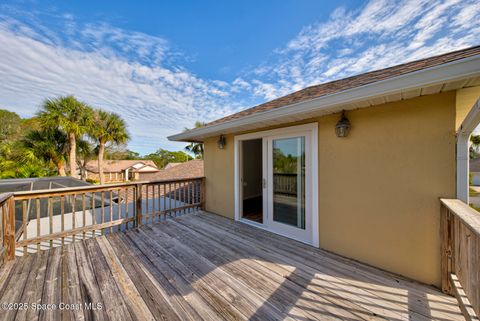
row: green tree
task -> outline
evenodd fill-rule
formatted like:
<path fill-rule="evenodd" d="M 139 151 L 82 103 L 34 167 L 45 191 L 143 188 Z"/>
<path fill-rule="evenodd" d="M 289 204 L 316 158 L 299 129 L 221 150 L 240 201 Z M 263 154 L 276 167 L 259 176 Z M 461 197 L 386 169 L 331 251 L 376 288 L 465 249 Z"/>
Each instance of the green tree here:
<path fill-rule="evenodd" d="M 17 162 L 13 158 L 13 150 L 14 146 L 13 142 L 6 141 L 0 143 L 0 178 L 4 179 L 5 178 L 15 178 L 16 173 L 15 168 Z"/>
<path fill-rule="evenodd" d="M 194 154 L 196 159 L 203 159 L 204 153 L 204 147 L 202 143 L 198 143 L 192 142 L 190 144 L 185 147 L 185 150 Z M 194 125 L 194 129 L 199 128 L 205 126 L 205 122 L 196 121 Z M 185 131 L 191 130 L 189 128 L 185 128 Z"/>
<path fill-rule="evenodd" d="M 0 110 L 0 142 L 14 139 L 18 134 L 20 130 L 20 127 L 22 120 L 19 115 L 13 112 L 6 110 Z"/>
<path fill-rule="evenodd" d="M 22 143 L 25 149 L 25 155 L 29 161 L 34 162 L 38 159 L 53 163 L 57 170 L 60 176 L 66 176 L 65 166 L 67 158 L 68 146 L 68 138 L 64 132 L 57 128 L 46 128 L 48 129 L 37 130 L 33 130 L 27 133 L 25 137 L 22 139 Z"/>
<path fill-rule="evenodd" d="M 0 179 L 12 178 L 41 177 L 51 175 L 53 174 L 49 165 L 41 159 L 30 159 L 28 154 L 22 146 L 22 144 L 16 141 L 6 142 L 0 143 Z"/>
<path fill-rule="evenodd" d="M 67 96 L 63 96 L 53 99 L 48 99 L 44 101 L 42 108 L 38 115 L 42 127 L 46 128 L 57 127 L 65 132 L 68 137 L 69 145 L 69 156 L 70 174 L 72 177 L 76 177 L 76 165 L 77 139 L 81 138 L 91 127 L 93 112 L 91 108 L 85 103 L 78 101 L 74 96 L 71 95 Z"/>
<path fill-rule="evenodd" d="M 80 177 L 82 180 L 86 180 L 86 175 L 87 165 L 88 161 L 89 161 L 95 158 L 98 153 L 96 146 L 87 141 L 82 139 L 82 140 L 77 141 L 77 166 L 80 172 Z"/>
<path fill-rule="evenodd" d="M 100 181 L 100 185 L 105 183 L 103 167 L 103 163 L 106 143 L 120 144 L 125 143 L 129 138 L 124 120 L 118 115 L 114 113 L 110 113 L 102 110 L 99 110 L 94 112 L 93 125 L 89 131 L 89 135 L 98 145 L 98 165 Z"/>
<path fill-rule="evenodd" d="M 38 163 L 25 163 L 23 164 L 22 164 L 16 168 L 15 178 L 24 178 L 39 177 L 50 176 L 52 173 L 48 171 L 48 169 Z"/>
<path fill-rule="evenodd" d="M 182 151 L 169 151 L 161 148 L 154 153 L 152 153 L 144 156 L 143 159 L 153 160 L 158 168 L 163 168 L 169 163 L 176 163 L 185 162 L 194 158 Z"/>
<path fill-rule="evenodd" d="M 12 178 L 39 177 L 51 175 L 55 175 L 55 168 L 50 160 L 46 160 L 43 156 L 35 155 L 31 149 L 26 148 L 24 141 L 31 132 L 36 130 L 40 130 L 39 121 L 37 117 L 22 119 L 14 112 L 4 110 L 0 110 L 0 142 L 0 178 Z"/>
<path fill-rule="evenodd" d="M 470 158 L 473 159 L 477 158 L 478 156 L 478 150 L 480 146 L 480 135 L 471 135 L 470 138 L 471 145 L 470 148 Z"/>
<path fill-rule="evenodd" d="M 123 144 L 114 144 L 116 145 L 111 145 L 106 148 L 105 153 L 105 158 L 109 160 L 138 160 L 142 159 L 142 158 L 138 152 L 132 151 L 126 148 L 127 147 Z"/>

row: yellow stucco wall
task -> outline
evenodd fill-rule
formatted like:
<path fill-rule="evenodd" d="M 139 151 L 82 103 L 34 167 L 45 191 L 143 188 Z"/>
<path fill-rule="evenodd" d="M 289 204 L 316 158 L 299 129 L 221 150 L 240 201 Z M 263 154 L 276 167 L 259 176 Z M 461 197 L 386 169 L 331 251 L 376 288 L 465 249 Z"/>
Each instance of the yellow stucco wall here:
<path fill-rule="evenodd" d="M 234 219 L 234 146 L 233 135 L 227 135 L 225 149 L 219 149 L 217 146 L 218 137 L 210 138 L 204 142 L 204 174 L 206 178 L 205 182 L 206 194 L 206 210 L 210 212 L 225 216 Z"/>
<path fill-rule="evenodd" d="M 340 139 L 335 136 L 334 127 L 340 115 L 331 115 L 309 120 L 304 122 L 319 122 L 319 221 L 320 247 L 339 254 L 430 284 L 440 285 L 439 220 L 439 197 L 455 197 L 455 152 L 456 92 L 443 93 L 352 111 L 347 114 L 352 124 L 352 129 L 348 138 Z M 205 142 L 205 168 L 207 195 L 206 210 L 232 218 L 234 214 L 234 168 L 233 135 L 227 136 L 227 149 L 218 150 L 215 137 Z"/>
<path fill-rule="evenodd" d="M 456 107 L 457 111 L 456 118 L 456 123 L 455 128 L 458 130 L 462 123 L 465 118 L 473 106 L 480 97 L 480 86 L 466 88 L 457 90 L 456 95 Z"/>
<path fill-rule="evenodd" d="M 439 204 L 438 197 L 455 197 L 455 138 L 454 131 L 455 109 L 455 93 L 434 95 L 351 112 L 348 116 L 352 124 L 351 134 L 345 139 L 336 139 L 333 128 L 339 116 L 321 118 L 319 124 L 319 203 L 320 247 L 430 284 L 440 285 Z"/>

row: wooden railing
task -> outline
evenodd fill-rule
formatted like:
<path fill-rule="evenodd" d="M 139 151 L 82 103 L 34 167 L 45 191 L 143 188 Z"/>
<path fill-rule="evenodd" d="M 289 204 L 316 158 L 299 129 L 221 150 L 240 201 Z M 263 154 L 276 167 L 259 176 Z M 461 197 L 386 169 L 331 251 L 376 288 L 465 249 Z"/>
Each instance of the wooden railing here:
<path fill-rule="evenodd" d="M 480 213 L 473 209 L 462 201 L 454 199 L 441 199 L 441 218 L 440 222 L 441 234 L 441 261 L 442 291 L 456 296 L 459 302 L 462 312 L 467 320 L 479 320 L 477 316 L 480 315 Z"/>
<path fill-rule="evenodd" d="M 0 221 L 1 227 L 0 231 L 1 235 L 0 235 L 2 242 L 0 250 L 0 267 L 4 262 L 6 260 L 10 260 L 14 258 L 15 242 L 15 231 L 14 208 L 14 201 L 12 193 L 5 193 L 0 195 Z"/>
<path fill-rule="evenodd" d="M 292 195 L 297 195 L 298 191 L 297 190 L 297 174 L 295 173 L 274 173 L 273 176 L 273 180 L 274 192 L 279 194 Z"/>
<path fill-rule="evenodd" d="M 0 212 L 2 216 L 2 236 L 4 240 L 2 250 L 8 258 L 12 259 L 15 255 L 24 255 L 41 250 L 63 245 L 77 240 L 129 229 L 148 223 L 164 220 L 168 216 L 175 216 L 202 208 L 205 200 L 204 178 L 198 178 L 137 182 L 95 186 L 87 186 L 47 190 L 15 192 L 0 198 Z M 5 236 L 9 236 L 7 242 Z"/>

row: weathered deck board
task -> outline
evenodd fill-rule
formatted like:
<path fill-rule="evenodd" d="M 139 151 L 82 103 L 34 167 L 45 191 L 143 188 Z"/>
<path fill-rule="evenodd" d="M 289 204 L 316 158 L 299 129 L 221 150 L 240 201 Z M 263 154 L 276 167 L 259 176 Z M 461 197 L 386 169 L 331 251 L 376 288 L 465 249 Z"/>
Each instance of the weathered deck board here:
<path fill-rule="evenodd" d="M 388 273 L 255 228 L 207 213 L 183 215 L 167 221 L 143 226 L 139 229 L 98 237 L 20 258 L 0 268 L 0 303 L 26 302 L 33 303 L 76 303 L 81 305 L 82 310 L 0 311 L 0 320 L 220 320 L 395 320 L 464 320 L 455 298 L 448 296 L 433 288 Z M 103 305 L 101 310 L 84 310 L 84 302 Z"/>
<path fill-rule="evenodd" d="M 25 302 L 31 304 L 39 304 L 42 299 L 43 288 L 48 258 L 48 252 L 42 251 L 37 257 L 28 277 L 24 291 L 20 302 Z M 22 310 L 19 310 L 15 318 L 17 320 L 38 320 L 39 315 L 39 311 L 32 309 L 26 309 Z"/>
<path fill-rule="evenodd" d="M 452 302 L 448 296 L 437 296 L 435 300 L 427 300 L 425 296 L 438 294 L 438 290 L 374 268 L 363 265 L 357 262 L 315 249 L 307 245 L 296 242 L 244 224 L 238 224 L 228 220 L 218 220 L 210 214 L 206 213 L 201 217 L 207 219 L 209 230 L 214 226 L 220 227 L 220 231 L 230 238 L 236 238 L 241 237 L 244 241 L 253 243 L 255 247 L 270 249 L 281 254 L 281 258 L 288 260 L 292 259 L 313 268 L 319 272 L 332 273 L 343 279 L 347 278 L 348 282 L 357 288 L 375 292 L 375 296 L 379 296 L 390 301 L 401 305 L 410 304 L 411 309 L 416 313 L 426 308 L 425 315 L 431 318 L 432 306 L 436 309 L 432 310 L 440 315 L 443 310 L 449 311 Z M 197 217 L 193 217 L 187 224 L 196 224 Z M 409 302 L 398 300 L 402 297 L 406 297 L 407 290 Z M 450 317 L 449 313 L 442 317 Z M 271 242 L 277 240 L 281 242 Z M 199 224 L 205 222 L 202 220 Z M 354 292 L 359 294 L 358 290 Z"/>
<path fill-rule="evenodd" d="M 253 257 L 256 249 L 251 247 L 246 251 L 240 246 L 234 244 L 235 250 L 228 248 L 229 242 L 223 237 L 221 244 L 200 233 L 198 224 L 195 231 L 184 226 L 173 222 L 169 223 L 169 228 L 164 230 L 171 235 L 178 238 L 193 249 L 207 258 L 236 278 L 243 282 L 253 290 L 264 296 L 270 303 L 275 304 L 286 313 L 290 312 L 294 316 L 320 320 L 337 319 L 341 316 L 344 319 L 359 317 L 370 319 L 375 318 L 373 313 L 363 309 L 340 297 L 335 303 L 329 302 L 330 293 L 318 290 L 326 294 L 325 298 L 313 292 L 307 291 L 302 287 L 285 277 L 286 274 L 278 274 L 254 260 L 245 260 L 245 258 Z M 205 230 L 206 235 L 212 235 L 215 239 L 215 234 Z M 339 305 L 348 309 L 338 309 Z M 154 231 L 161 227 L 153 226 Z"/>

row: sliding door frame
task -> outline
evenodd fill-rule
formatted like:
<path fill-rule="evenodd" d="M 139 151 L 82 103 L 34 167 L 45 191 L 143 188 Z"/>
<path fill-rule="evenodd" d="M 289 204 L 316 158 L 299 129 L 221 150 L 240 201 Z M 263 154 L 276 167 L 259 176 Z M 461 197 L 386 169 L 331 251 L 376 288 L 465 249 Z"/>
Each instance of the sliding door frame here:
<path fill-rule="evenodd" d="M 267 171 L 267 143 L 269 137 L 281 135 L 288 135 L 303 132 L 308 132 L 312 142 L 304 147 L 310 149 L 311 174 L 308 186 L 306 188 L 309 195 L 308 205 L 310 209 L 311 221 L 311 237 L 308 244 L 319 247 L 319 234 L 318 187 L 318 122 L 301 125 L 286 127 L 258 132 L 239 135 L 234 136 L 234 208 L 235 211 L 234 216 L 235 220 L 261 228 L 268 230 L 266 215 L 266 211 L 270 205 L 267 202 L 267 186 L 269 185 Z M 247 140 L 258 139 L 262 137 L 263 153 L 262 157 L 263 165 L 263 171 L 262 178 L 266 183 L 263 187 L 264 219 L 264 224 L 256 223 L 242 218 L 242 189 L 241 174 L 241 142 Z"/>

